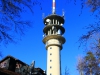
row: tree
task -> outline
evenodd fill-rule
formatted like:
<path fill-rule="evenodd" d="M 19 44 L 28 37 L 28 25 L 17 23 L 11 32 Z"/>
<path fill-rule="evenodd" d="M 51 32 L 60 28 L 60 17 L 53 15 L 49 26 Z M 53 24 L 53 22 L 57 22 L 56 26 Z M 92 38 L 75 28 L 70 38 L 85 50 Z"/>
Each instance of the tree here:
<path fill-rule="evenodd" d="M 94 33 L 90 33 L 92 32 L 88 33 L 91 35 L 82 36 L 82 38 L 81 38 L 83 41 L 80 41 L 84 43 L 84 41 L 86 45 L 88 45 L 87 48 L 88 46 L 86 56 L 83 57 L 84 61 L 82 63 L 84 63 L 86 65 L 82 67 L 85 68 L 83 70 L 85 75 L 90 75 L 94 74 L 95 75 L 99 75 L 100 73 L 100 34 L 99 30 L 94 27 Z M 78 67 L 80 64 L 80 63 L 78 63 Z M 78 70 L 80 70 L 79 68 Z"/>
<path fill-rule="evenodd" d="M 100 8 L 100 0 L 86 0 L 86 5 L 90 7 L 92 12 L 96 11 L 97 9 L 99 12 Z"/>
<path fill-rule="evenodd" d="M 24 28 L 26 28 L 30 26 L 30 21 L 25 20 L 25 21 L 19 18 L 21 18 L 21 13 L 23 12 L 27 12 L 24 10 L 29 9 L 32 14 L 33 12 L 32 7 L 37 4 L 41 5 L 40 4 L 40 2 L 36 0 L 0 0 L 0 42 L 4 42 L 2 43 L 7 44 L 11 42 L 14 42 L 13 36 L 14 35 L 10 33 L 13 31 L 15 32 L 13 33 L 22 34 L 20 35 L 24 34 Z"/>
<path fill-rule="evenodd" d="M 89 48 L 87 50 L 86 56 L 83 57 L 82 59 L 84 59 L 84 61 L 82 61 L 81 63 L 84 63 L 85 64 L 85 66 L 83 64 L 81 64 L 81 66 L 83 66 L 83 70 L 85 75 L 89 75 L 89 74 L 92 75 L 93 73 L 94 75 L 99 75 L 100 74 L 100 35 L 99 35 L 100 33 L 99 32 L 96 32 L 96 33 L 91 35 L 91 37 L 88 40 L 90 40 L 90 43 L 89 44 L 90 44 Z M 80 70 L 80 68 L 78 68 L 80 66 L 80 63 L 78 62 L 78 67 L 77 68 L 78 68 L 78 70 Z M 87 42 L 88 43 L 88 42 Z"/>
<path fill-rule="evenodd" d="M 93 23 L 86 26 L 86 29 L 88 29 L 88 32 L 80 37 L 79 40 L 79 44 L 80 42 L 79 48 L 81 45 L 85 45 L 85 48 L 87 48 L 87 51 L 86 56 L 82 57 L 84 58 L 80 58 L 79 57 L 78 62 L 77 68 L 80 73 L 80 75 L 91 75 L 91 74 L 95 75 L 99 75 L 100 73 L 99 74 L 100 68 L 99 64 L 100 62 L 100 42 L 99 44 L 100 40 L 100 15 L 99 17 L 100 11 L 100 0 L 81 0 L 81 15 L 83 10 L 83 9 L 85 6 L 89 8 L 90 8 L 91 12 L 92 12 L 92 16 L 93 16 L 97 19 L 95 23 L 94 21 Z M 74 1 L 75 6 L 76 5 L 78 0 L 66 0 L 69 1 Z M 80 14 L 79 15 L 80 17 Z"/>
<path fill-rule="evenodd" d="M 100 7 L 100 0 L 81 0 L 81 7 L 83 8 L 85 6 L 91 7 L 90 8 L 93 13 L 95 10 L 100 10 L 99 5 Z M 66 0 L 67 3 L 68 1 L 68 3 L 72 1 L 74 1 L 75 6 L 77 3 L 75 3 L 79 0 Z"/>
<path fill-rule="evenodd" d="M 98 11 L 100 14 L 100 0 L 81 0 L 81 9 L 82 9 L 86 6 L 90 8 L 91 12 L 93 12 Z M 75 6 L 76 5 L 78 0 L 65 0 L 68 1 L 74 1 Z"/>
<path fill-rule="evenodd" d="M 87 55 L 85 56 L 86 64 L 85 68 L 84 66 L 85 72 L 85 74 L 90 75 L 88 74 L 92 75 L 95 74 L 93 75 L 99 74 L 99 69 L 100 67 L 98 66 L 98 62 L 96 58 L 92 52 L 91 51 L 87 52 Z"/>
<path fill-rule="evenodd" d="M 77 66 L 77 70 L 78 70 L 80 75 L 84 75 L 83 72 L 84 74 L 83 70 L 85 65 L 84 60 L 82 57 L 83 56 L 78 56 L 78 60 L 77 64 L 78 62 Z"/>
<path fill-rule="evenodd" d="M 86 6 L 90 8 L 91 12 L 93 12 L 93 14 L 96 20 L 96 22 L 93 22 L 93 23 L 86 26 L 85 29 L 89 30 L 85 33 L 87 34 L 83 34 L 79 39 L 79 43 L 80 43 L 79 47 L 82 46 L 87 46 L 87 48 L 88 46 L 87 51 L 89 47 L 90 49 L 89 45 L 90 47 L 90 44 L 93 49 L 94 45 L 95 44 L 97 44 L 99 40 L 97 39 L 100 39 L 100 35 L 99 37 L 100 33 L 100 15 L 99 17 L 100 11 L 100 0 L 81 0 L 82 3 L 81 4 L 82 8 L 80 9 L 82 9 Z M 78 0 L 73 1 L 75 2 Z M 98 45 L 95 45 L 96 46 Z"/>
<path fill-rule="evenodd" d="M 6 45 L 10 43 L 16 43 L 16 39 L 15 38 L 14 40 L 15 36 L 19 35 L 20 36 L 24 34 L 24 31 L 25 29 L 30 27 L 31 26 L 31 22 L 30 21 L 21 19 L 22 18 L 21 13 L 27 12 L 27 10 L 31 10 L 29 11 L 33 14 L 34 13 L 33 9 L 32 9 L 34 5 L 39 5 L 41 8 L 41 3 L 39 1 L 35 0 L 0 0 L 0 45 L 2 42 L 5 46 Z"/>
<path fill-rule="evenodd" d="M 99 75 L 100 73 L 100 68 L 98 60 L 94 54 L 90 51 L 88 51 L 85 57 L 81 58 L 83 59 L 80 63 L 79 61 L 77 66 L 79 73 L 80 71 L 83 72 L 79 75 Z M 80 68 L 80 66 L 81 66 L 81 67 Z"/>
<path fill-rule="evenodd" d="M 69 70 L 66 66 L 65 69 L 65 74 L 63 75 L 70 75 L 69 72 Z"/>

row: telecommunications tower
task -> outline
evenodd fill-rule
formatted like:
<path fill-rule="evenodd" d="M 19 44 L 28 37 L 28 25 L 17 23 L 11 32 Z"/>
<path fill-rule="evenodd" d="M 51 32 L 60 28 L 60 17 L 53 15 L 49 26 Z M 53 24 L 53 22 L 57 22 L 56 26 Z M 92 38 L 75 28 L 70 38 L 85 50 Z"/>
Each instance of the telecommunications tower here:
<path fill-rule="evenodd" d="M 63 47 L 62 46 L 65 42 L 65 37 L 64 39 L 63 35 L 65 31 L 64 26 L 63 28 L 64 20 L 64 14 L 61 16 L 60 16 L 56 14 L 56 10 L 55 5 L 56 5 L 55 0 L 53 0 L 52 14 L 50 15 L 49 15 L 43 19 L 44 21 L 45 26 L 43 30 L 44 34 L 43 42 L 45 45 L 47 52 L 47 75 L 61 75 L 61 56 L 60 51 L 61 51 Z"/>

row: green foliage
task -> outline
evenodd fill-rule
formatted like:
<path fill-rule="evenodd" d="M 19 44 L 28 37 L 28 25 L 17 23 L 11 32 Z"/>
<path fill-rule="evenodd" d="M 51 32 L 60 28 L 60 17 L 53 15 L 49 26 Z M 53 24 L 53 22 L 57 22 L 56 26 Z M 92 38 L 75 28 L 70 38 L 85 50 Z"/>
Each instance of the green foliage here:
<path fill-rule="evenodd" d="M 92 52 L 88 51 L 90 52 L 87 52 L 87 56 L 85 56 L 85 59 L 88 60 L 93 60 L 94 62 L 95 58 Z"/>
<path fill-rule="evenodd" d="M 95 38 L 96 37 L 91 38 L 94 39 L 90 42 L 92 42 L 91 46 L 88 48 L 91 50 L 87 51 L 86 55 L 81 59 L 83 59 L 80 63 L 79 61 L 77 66 L 79 73 L 81 69 L 81 71 L 82 71 L 84 75 L 92 75 L 90 74 L 95 75 L 99 75 L 100 73 L 100 40 L 99 36 L 98 36 L 94 35 L 95 36 L 97 37 Z M 79 68 L 79 66 L 82 66 L 82 69 Z M 95 42 L 93 41 L 94 40 L 95 40 Z M 98 32 L 98 34 L 99 34 L 99 33 Z M 92 46 L 92 44 L 93 44 L 93 45 Z M 83 63 L 84 63 L 84 64 L 83 65 Z M 93 35 L 92 35 L 92 36 L 93 36 Z"/>
<path fill-rule="evenodd" d="M 82 71 L 83 71 L 83 75 L 91 75 L 89 74 L 95 75 L 99 74 L 100 70 L 99 62 L 97 56 L 98 55 L 95 55 L 92 51 L 88 51 L 86 55 L 87 56 L 82 57 L 84 58 L 81 58 L 85 60 L 80 63 L 78 61 L 78 63 L 77 67 L 79 72 Z M 81 69 L 78 67 L 81 66 L 83 66 L 83 68 Z M 83 63 L 85 64 L 82 64 Z M 80 64 L 81 64 L 82 65 L 80 65 Z"/>

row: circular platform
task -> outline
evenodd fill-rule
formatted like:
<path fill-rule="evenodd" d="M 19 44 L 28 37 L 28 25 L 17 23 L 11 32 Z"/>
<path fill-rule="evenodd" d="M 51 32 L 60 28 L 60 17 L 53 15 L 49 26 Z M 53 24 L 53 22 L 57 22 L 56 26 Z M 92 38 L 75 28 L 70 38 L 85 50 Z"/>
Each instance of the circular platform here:
<path fill-rule="evenodd" d="M 56 27 L 56 28 L 61 30 L 61 31 L 63 35 L 65 31 L 64 27 L 63 27 L 59 25 L 54 24 L 52 25 L 53 24 L 45 26 L 45 29 L 44 27 L 43 31 L 45 34 L 48 30 L 52 29 L 52 26 Z"/>
<path fill-rule="evenodd" d="M 64 44 L 66 40 L 65 39 L 63 36 L 59 35 L 48 35 L 44 37 L 43 42 L 45 45 L 47 41 L 51 39 L 57 39 L 61 41 L 62 43 L 63 44 Z"/>
<path fill-rule="evenodd" d="M 50 15 L 45 18 L 44 19 L 44 25 L 47 19 L 52 19 L 50 20 L 55 19 L 59 20 L 63 25 L 64 23 L 64 18 L 63 17 L 56 14 L 52 14 Z"/>

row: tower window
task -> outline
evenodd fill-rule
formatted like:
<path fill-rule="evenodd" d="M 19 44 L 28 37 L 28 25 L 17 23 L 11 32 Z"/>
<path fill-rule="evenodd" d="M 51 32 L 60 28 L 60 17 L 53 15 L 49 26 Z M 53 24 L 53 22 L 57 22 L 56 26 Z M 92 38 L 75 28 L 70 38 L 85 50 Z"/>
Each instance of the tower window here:
<path fill-rule="evenodd" d="M 49 54 L 52 55 L 52 53 Z"/>
<path fill-rule="evenodd" d="M 51 70 L 52 66 L 50 66 L 50 68 Z"/>
<path fill-rule="evenodd" d="M 52 62 L 52 60 L 49 61 Z"/>
<path fill-rule="evenodd" d="M 49 48 L 52 49 L 52 47 Z"/>
<path fill-rule="evenodd" d="M 51 72 L 50 75 L 52 75 Z"/>

